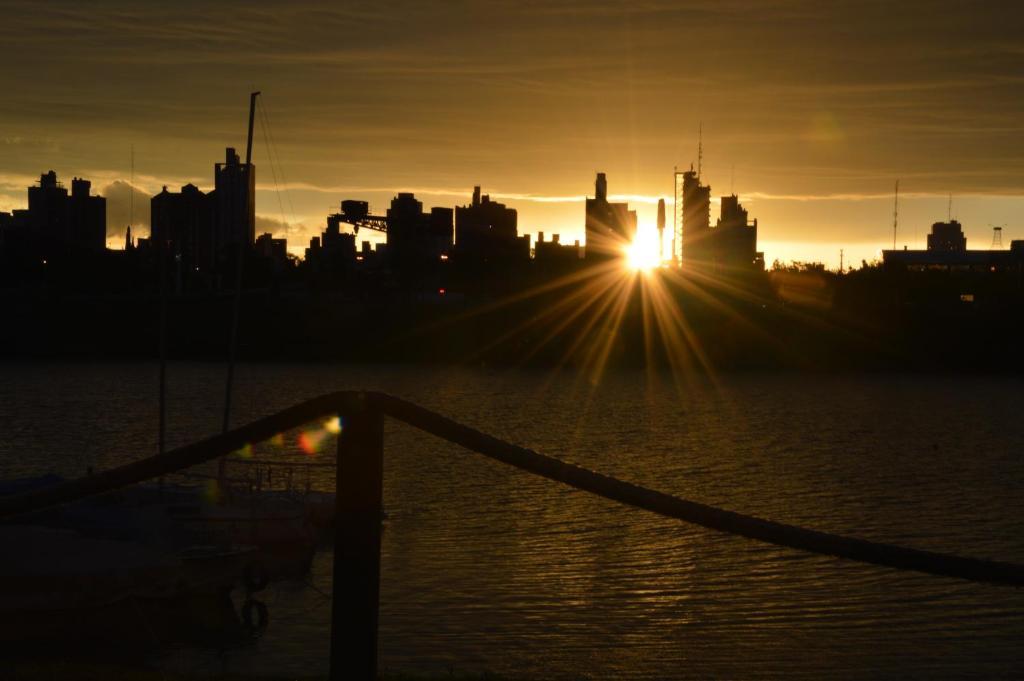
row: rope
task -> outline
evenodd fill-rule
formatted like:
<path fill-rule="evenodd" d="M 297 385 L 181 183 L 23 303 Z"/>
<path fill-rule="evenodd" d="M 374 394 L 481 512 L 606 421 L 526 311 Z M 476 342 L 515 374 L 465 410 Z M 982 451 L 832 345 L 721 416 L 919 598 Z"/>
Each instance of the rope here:
<path fill-rule="evenodd" d="M 680 498 L 617 479 L 502 441 L 407 401 L 384 394 L 346 391 L 323 395 L 231 431 L 158 455 L 90 476 L 27 493 L 0 498 L 0 520 L 81 499 L 208 461 L 329 414 L 340 414 L 343 419 L 359 418 L 374 410 L 494 460 L 604 498 L 703 527 L 785 547 L 882 566 L 974 581 L 1017 586 L 1024 586 L 1024 565 L 932 552 L 841 536 L 754 517 Z"/>
<path fill-rule="evenodd" d="M 696 525 L 781 546 L 883 566 L 975 581 L 1020 586 L 1024 585 L 1024 565 L 971 558 L 874 542 L 827 533 L 750 516 L 676 497 L 620 480 L 513 445 L 463 425 L 411 403 L 389 396 L 374 397 L 388 415 L 490 458 L 601 497 Z"/>
<path fill-rule="evenodd" d="M 267 149 L 268 159 L 276 195 L 278 200 L 282 224 L 287 235 L 289 228 L 289 222 L 285 215 L 281 193 L 278 182 L 274 156 L 271 149 L 271 145 L 268 130 L 269 125 L 267 119 L 264 106 L 259 106 L 260 119 L 265 145 Z"/>
<path fill-rule="evenodd" d="M 294 224 L 296 220 L 294 206 L 291 198 L 291 194 L 287 191 L 288 183 L 286 178 L 284 165 L 281 161 L 279 152 L 270 123 L 270 115 L 266 103 L 266 99 L 261 97 L 259 104 L 259 110 L 261 114 L 264 129 L 266 134 L 269 138 L 268 151 L 276 161 L 277 169 L 281 178 L 281 183 L 286 189 L 285 196 L 289 205 L 289 213 L 290 219 L 287 224 Z M 280 191 L 278 197 L 280 202 Z M 282 205 L 282 214 L 284 210 Z"/>

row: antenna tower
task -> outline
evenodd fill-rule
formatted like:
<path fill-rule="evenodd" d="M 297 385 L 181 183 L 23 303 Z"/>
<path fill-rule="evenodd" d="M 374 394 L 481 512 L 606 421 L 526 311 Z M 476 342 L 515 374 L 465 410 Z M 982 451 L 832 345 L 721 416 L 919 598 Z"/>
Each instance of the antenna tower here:
<path fill-rule="evenodd" d="M 896 179 L 894 195 L 894 212 L 893 235 L 893 250 L 896 250 L 898 223 L 898 203 L 899 181 Z"/>
<path fill-rule="evenodd" d="M 703 154 L 702 141 L 702 121 L 699 125 L 698 159 L 697 172 L 697 178 L 699 182 L 702 175 L 702 158 Z"/>
<path fill-rule="evenodd" d="M 130 211 L 129 228 L 134 222 L 134 146 L 133 143 L 130 147 L 130 171 L 129 194 L 129 213 Z"/>

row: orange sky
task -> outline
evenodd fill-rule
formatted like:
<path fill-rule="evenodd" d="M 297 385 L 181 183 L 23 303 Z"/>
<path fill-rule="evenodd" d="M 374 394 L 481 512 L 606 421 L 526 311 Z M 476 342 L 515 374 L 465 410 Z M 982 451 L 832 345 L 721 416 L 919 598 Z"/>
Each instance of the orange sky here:
<path fill-rule="evenodd" d="M 559 233 L 564 241 L 582 237 L 582 196 L 592 192 L 595 171 L 607 172 L 611 194 L 635 196 L 642 229 L 653 227 L 655 198 L 671 194 L 672 168 L 696 161 L 698 124 L 704 127 L 704 175 L 716 196 L 734 189 L 759 223 L 765 259 L 817 259 L 836 265 L 840 247 L 854 263 L 892 245 L 892 187 L 901 179 L 900 244 L 920 244 L 931 222 L 946 218 L 948 193 L 973 247 L 989 247 L 992 225 L 1004 225 L 1004 242 L 1023 237 L 1024 47 L 1018 34 L 1024 9 L 992 3 L 774 0 L 583 2 L 309 3 L 244 2 L 147 4 L 125 2 L 41 3 L 2 0 L 0 9 L 0 210 L 24 206 L 26 184 L 51 167 L 65 178 L 83 174 L 108 196 L 112 234 L 126 224 L 129 147 L 136 147 L 137 223 L 145 221 L 149 194 L 190 181 L 208 189 L 225 145 L 243 146 L 248 90 L 264 91 L 270 137 L 257 127 L 256 151 L 260 228 L 285 235 L 296 248 L 323 227 L 324 217 L 343 198 L 364 198 L 382 212 L 393 193 L 413 188 L 427 206 L 465 203 L 475 183 L 519 209 L 521 233 Z"/>

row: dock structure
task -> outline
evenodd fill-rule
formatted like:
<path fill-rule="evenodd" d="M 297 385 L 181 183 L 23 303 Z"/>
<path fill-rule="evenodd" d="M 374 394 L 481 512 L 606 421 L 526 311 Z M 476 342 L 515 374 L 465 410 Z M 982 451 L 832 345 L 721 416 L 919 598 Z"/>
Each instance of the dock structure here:
<path fill-rule="evenodd" d="M 781 546 L 885 567 L 999 585 L 1024 586 L 1024 565 L 957 556 L 846 537 L 745 515 L 667 494 L 618 479 L 511 444 L 405 400 L 382 393 L 343 391 L 317 397 L 230 431 L 176 449 L 100 473 L 21 494 L 0 497 L 0 520 L 36 512 L 183 470 L 191 466 L 224 457 L 246 446 L 327 416 L 338 416 L 343 424 L 338 440 L 338 459 L 336 467 L 334 585 L 332 591 L 331 680 L 351 679 L 370 681 L 377 679 L 383 464 L 384 450 L 383 421 L 386 416 L 490 458 L 530 473 L 632 507 L 707 528 Z"/>

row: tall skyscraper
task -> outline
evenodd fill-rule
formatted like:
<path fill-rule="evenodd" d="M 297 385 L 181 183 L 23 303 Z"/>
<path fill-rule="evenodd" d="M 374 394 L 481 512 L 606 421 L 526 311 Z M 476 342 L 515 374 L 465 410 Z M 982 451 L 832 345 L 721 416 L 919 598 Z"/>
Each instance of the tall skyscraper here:
<path fill-rule="evenodd" d="M 634 240 L 637 227 L 637 217 L 635 211 L 629 210 L 627 203 L 613 203 L 608 201 L 606 173 L 598 173 L 595 182 L 595 198 L 587 198 L 585 203 L 586 259 L 624 257 L 626 247 Z"/>
<path fill-rule="evenodd" d="M 710 186 L 701 184 L 698 174 L 692 169 L 683 173 L 682 247 L 682 257 L 684 262 L 697 263 L 711 263 L 715 258 L 710 229 Z"/>
<path fill-rule="evenodd" d="M 473 190 L 472 204 L 455 208 L 455 251 L 461 260 L 486 261 L 497 259 L 529 259 L 529 236 L 519 237 L 517 225 L 518 221 L 517 211 L 499 202 L 491 200 L 489 195 L 481 195 L 481 188 L 477 185 Z"/>
<path fill-rule="evenodd" d="M 243 164 L 234 148 L 226 148 L 225 163 L 215 163 L 215 193 L 217 250 L 240 243 L 250 248 L 255 243 L 255 166 Z"/>
<path fill-rule="evenodd" d="M 62 251 L 99 252 L 106 248 L 106 200 L 102 197 L 90 195 L 91 184 L 87 179 L 73 178 L 71 195 L 58 180 L 56 173 L 52 170 L 41 175 L 39 184 L 28 188 L 28 219 L 29 237 L 45 254 Z"/>
<path fill-rule="evenodd" d="M 159 244 L 173 255 L 179 257 L 186 272 L 211 272 L 215 264 L 215 194 L 206 194 L 193 184 L 187 184 L 177 193 L 169 192 L 166 187 L 151 199 L 151 238 L 154 244 Z"/>

